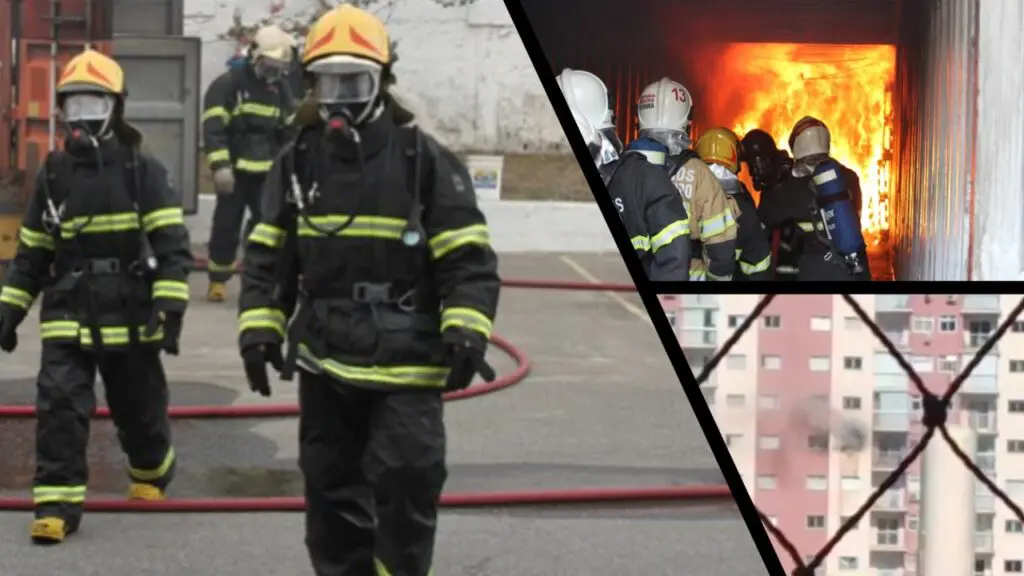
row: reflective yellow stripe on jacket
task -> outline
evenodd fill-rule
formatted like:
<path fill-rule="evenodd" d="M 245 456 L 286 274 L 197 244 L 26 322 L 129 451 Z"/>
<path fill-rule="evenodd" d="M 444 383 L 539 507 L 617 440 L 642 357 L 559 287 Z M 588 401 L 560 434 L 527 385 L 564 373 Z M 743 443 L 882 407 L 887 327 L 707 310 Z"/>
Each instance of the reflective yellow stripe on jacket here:
<path fill-rule="evenodd" d="M 65 239 L 75 238 L 79 234 L 102 234 L 136 230 L 139 230 L 139 215 L 134 212 L 121 212 L 123 213 L 100 214 L 80 216 L 61 222 L 61 237 Z"/>
<path fill-rule="evenodd" d="M 434 366 L 357 366 L 342 363 L 332 359 L 322 359 L 315 357 L 305 345 L 299 344 L 298 355 L 305 363 L 327 375 L 349 382 L 362 382 L 384 386 L 391 386 L 425 388 L 441 388 L 445 385 L 450 369 L 446 367 Z"/>
<path fill-rule="evenodd" d="M 713 237 L 723 233 L 731 227 L 737 225 L 730 209 L 726 210 L 701 221 L 699 231 L 701 240 L 706 241 Z"/>
<path fill-rule="evenodd" d="M 10 286 L 4 285 L 0 291 L 0 303 L 8 304 L 27 311 L 32 305 L 35 299 L 35 295 L 20 289 Z"/>
<path fill-rule="evenodd" d="M 473 309 L 464 307 L 451 307 L 443 310 L 441 318 L 441 331 L 450 328 L 461 328 L 474 331 L 481 334 L 489 340 L 493 329 L 492 320 L 482 313 Z"/>
<path fill-rule="evenodd" d="M 93 346 L 92 334 L 90 328 L 72 320 L 43 321 L 40 326 L 41 340 L 76 340 L 83 346 L 89 347 Z M 130 344 L 130 332 L 128 326 L 102 326 L 100 330 L 103 346 L 117 346 Z M 157 342 L 163 339 L 163 328 L 158 329 L 154 335 L 146 337 L 144 333 L 145 326 L 138 326 L 139 338 L 140 342 Z"/>
<path fill-rule="evenodd" d="M 284 312 L 275 308 L 261 307 L 246 310 L 241 312 L 239 316 L 239 333 L 249 330 L 271 330 L 276 333 L 283 339 L 286 333 L 285 329 L 287 321 Z"/>

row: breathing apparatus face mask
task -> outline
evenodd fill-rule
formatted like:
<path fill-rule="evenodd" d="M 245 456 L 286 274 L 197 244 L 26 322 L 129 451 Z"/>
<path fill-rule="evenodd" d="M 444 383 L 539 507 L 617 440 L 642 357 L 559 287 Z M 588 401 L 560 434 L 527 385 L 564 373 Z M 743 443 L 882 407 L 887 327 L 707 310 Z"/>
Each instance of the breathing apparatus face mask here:
<path fill-rule="evenodd" d="M 358 127 L 370 120 L 378 105 L 381 82 L 381 68 L 368 62 L 343 61 L 343 62 L 325 62 L 319 66 L 313 66 L 311 71 L 315 77 L 314 97 L 319 102 L 322 116 L 328 125 L 328 129 L 336 129 L 347 130 L 354 127 Z"/>
<path fill-rule="evenodd" d="M 270 84 L 278 83 L 287 75 L 289 67 L 289 61 L 281 60 L 265 57 L 258 57 L 253 63 L 253 70 L 257 77 Z"/>
<path fill-rule="evenodd" d="M 660 129 L 648 129 L 640 131 L 641 136 L 655 140 L 668 148 L 668 156 L 677 156 L 690 147 L 691 143 L 687 133 L 678 130 Z"/>
<path fill-rule="evenodd" d="M 110 133 L 116 104 L 116 99 L 112 95 L 89 93 L 68 95 L 64 97 L 61 110 L 64 121 L 67 125 L 70 139 L 72 143 L 91 144 L 95 145 L 97 140 L 104 138 Z"/>

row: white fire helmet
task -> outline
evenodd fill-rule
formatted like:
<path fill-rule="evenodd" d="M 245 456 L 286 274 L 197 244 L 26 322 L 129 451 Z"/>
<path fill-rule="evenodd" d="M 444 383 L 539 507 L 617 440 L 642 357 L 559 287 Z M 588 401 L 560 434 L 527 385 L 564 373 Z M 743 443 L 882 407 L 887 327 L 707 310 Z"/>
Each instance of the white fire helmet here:
<path fill-rule="evenodd" d="M 689 92 L 683 85 L 668 78 L 664 78 L 646 86 L 638 99 L 637 110 L 640 130 L 668 130 L 689 133 L 693 101 Z"/>
<path fill-rule="evenodd" d="M 789 139 L 789 145 L 794 160 L 799 161 L 805 158 L 830 154 L 830 133 L 826 125 L 821 120 L 808 116 L 798 121 L 794 126 Z"/>
<path fill-rule="evenodd" d="M 574 110 L 585 118 L 595 130 L 604 130 L 614 127 L 613 113 L 609 106 L 609 98 L 608 91 L 604 83 L 595 75 L 586 71 L 574 70 L 566 68 L 555 78 L 570 109 Z"/>

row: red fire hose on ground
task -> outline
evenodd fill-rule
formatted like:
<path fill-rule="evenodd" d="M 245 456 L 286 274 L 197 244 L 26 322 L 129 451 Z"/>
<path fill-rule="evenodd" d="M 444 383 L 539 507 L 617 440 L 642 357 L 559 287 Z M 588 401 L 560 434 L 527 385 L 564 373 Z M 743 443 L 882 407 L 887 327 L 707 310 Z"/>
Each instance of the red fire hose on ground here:
<path fill-rule="evenodd" d="M 445 493 L 441 499 L 442 506 L 450 508 L 481 508 L 523 506 L 548 506 L 558 504 L 586 504 L 688 502 L 732 499 L 728 486 L 724 485 L 691 485 L 639 487 L 456 493 Z M 149 502 L 110 498 L 87 500 L 85 509 L 100 512 L 228 513 L 300 511 L 306 509 L 303 497 L 263 497 L 259 498 L 220 498 L 172 499 L 156 502 Z M 178 419 L 240 419 L 294 417 L 300 413 L 296 404 L 259 404 L 224 406 L 179 406 L 171 408 L 171 417 Z M 452 401 L 472 398 L 507 388 L 525 380 L 532 367 L 530 361 L 522 351 L 500 336 L 492 336 L 492 343 L 512 358 L 518 364 L 514 371 L 486 384 L 475 384 L 467 389 L 445 395 L 445 400 Z M 513 288 L 587 291 L 635 292 L 635 287 L 629 284 L 513 279 L 505 279 L 502 286 Z M 31 511 L 34 505 L 29 497 L 0 497 L 0 511 Z M 35 407 L 0 405 L 0 419 L 22 419 L 35 417 Z M 109 419 L 109 410 L 100 407 L 95 416 Z M 205 261 L 198 261 L 197 270 L 205 270 Z"/>

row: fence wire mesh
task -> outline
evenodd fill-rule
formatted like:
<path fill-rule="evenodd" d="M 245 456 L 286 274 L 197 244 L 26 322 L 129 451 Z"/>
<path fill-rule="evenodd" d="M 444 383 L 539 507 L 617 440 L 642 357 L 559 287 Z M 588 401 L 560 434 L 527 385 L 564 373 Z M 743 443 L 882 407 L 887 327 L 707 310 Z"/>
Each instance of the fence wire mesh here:
<path fill-rule="evenodd" d="M 923 433 L 918 443 L 913 446 L 891 474 L 872 492 L 870 496 L 852 515 L 845 519 L 823 547 L 807 562 L 783 532 L 758 508 L 757 513 L 766 529 L 793 560 L 795 565 L 792 576 L 813 576 L 845 535 L 855 528 L 880 498 L 900 480 L 938 433 L 955 455 L 972 473 L 983 484 L 1024 524 L 1024 511 L 982 471 L 951 437 L 946 425 L 949 410 L 953 398 L 973 371 L 1013 325 L 1024 310 L 1024 298 L 1020 301 L 979 349 L 971 360 L 952 381 L 945 392 L 940 395 L 930 391 L 905 357 L 877 324 L 851 295 L 841 295 L 844 300 L 905 372 L 921 396 Z M 708 361 L 696 379 L 698 386 L 702 386 L 730 351 L 762 315 L 777 295 L 765 295 L 750 313 Z"/>

